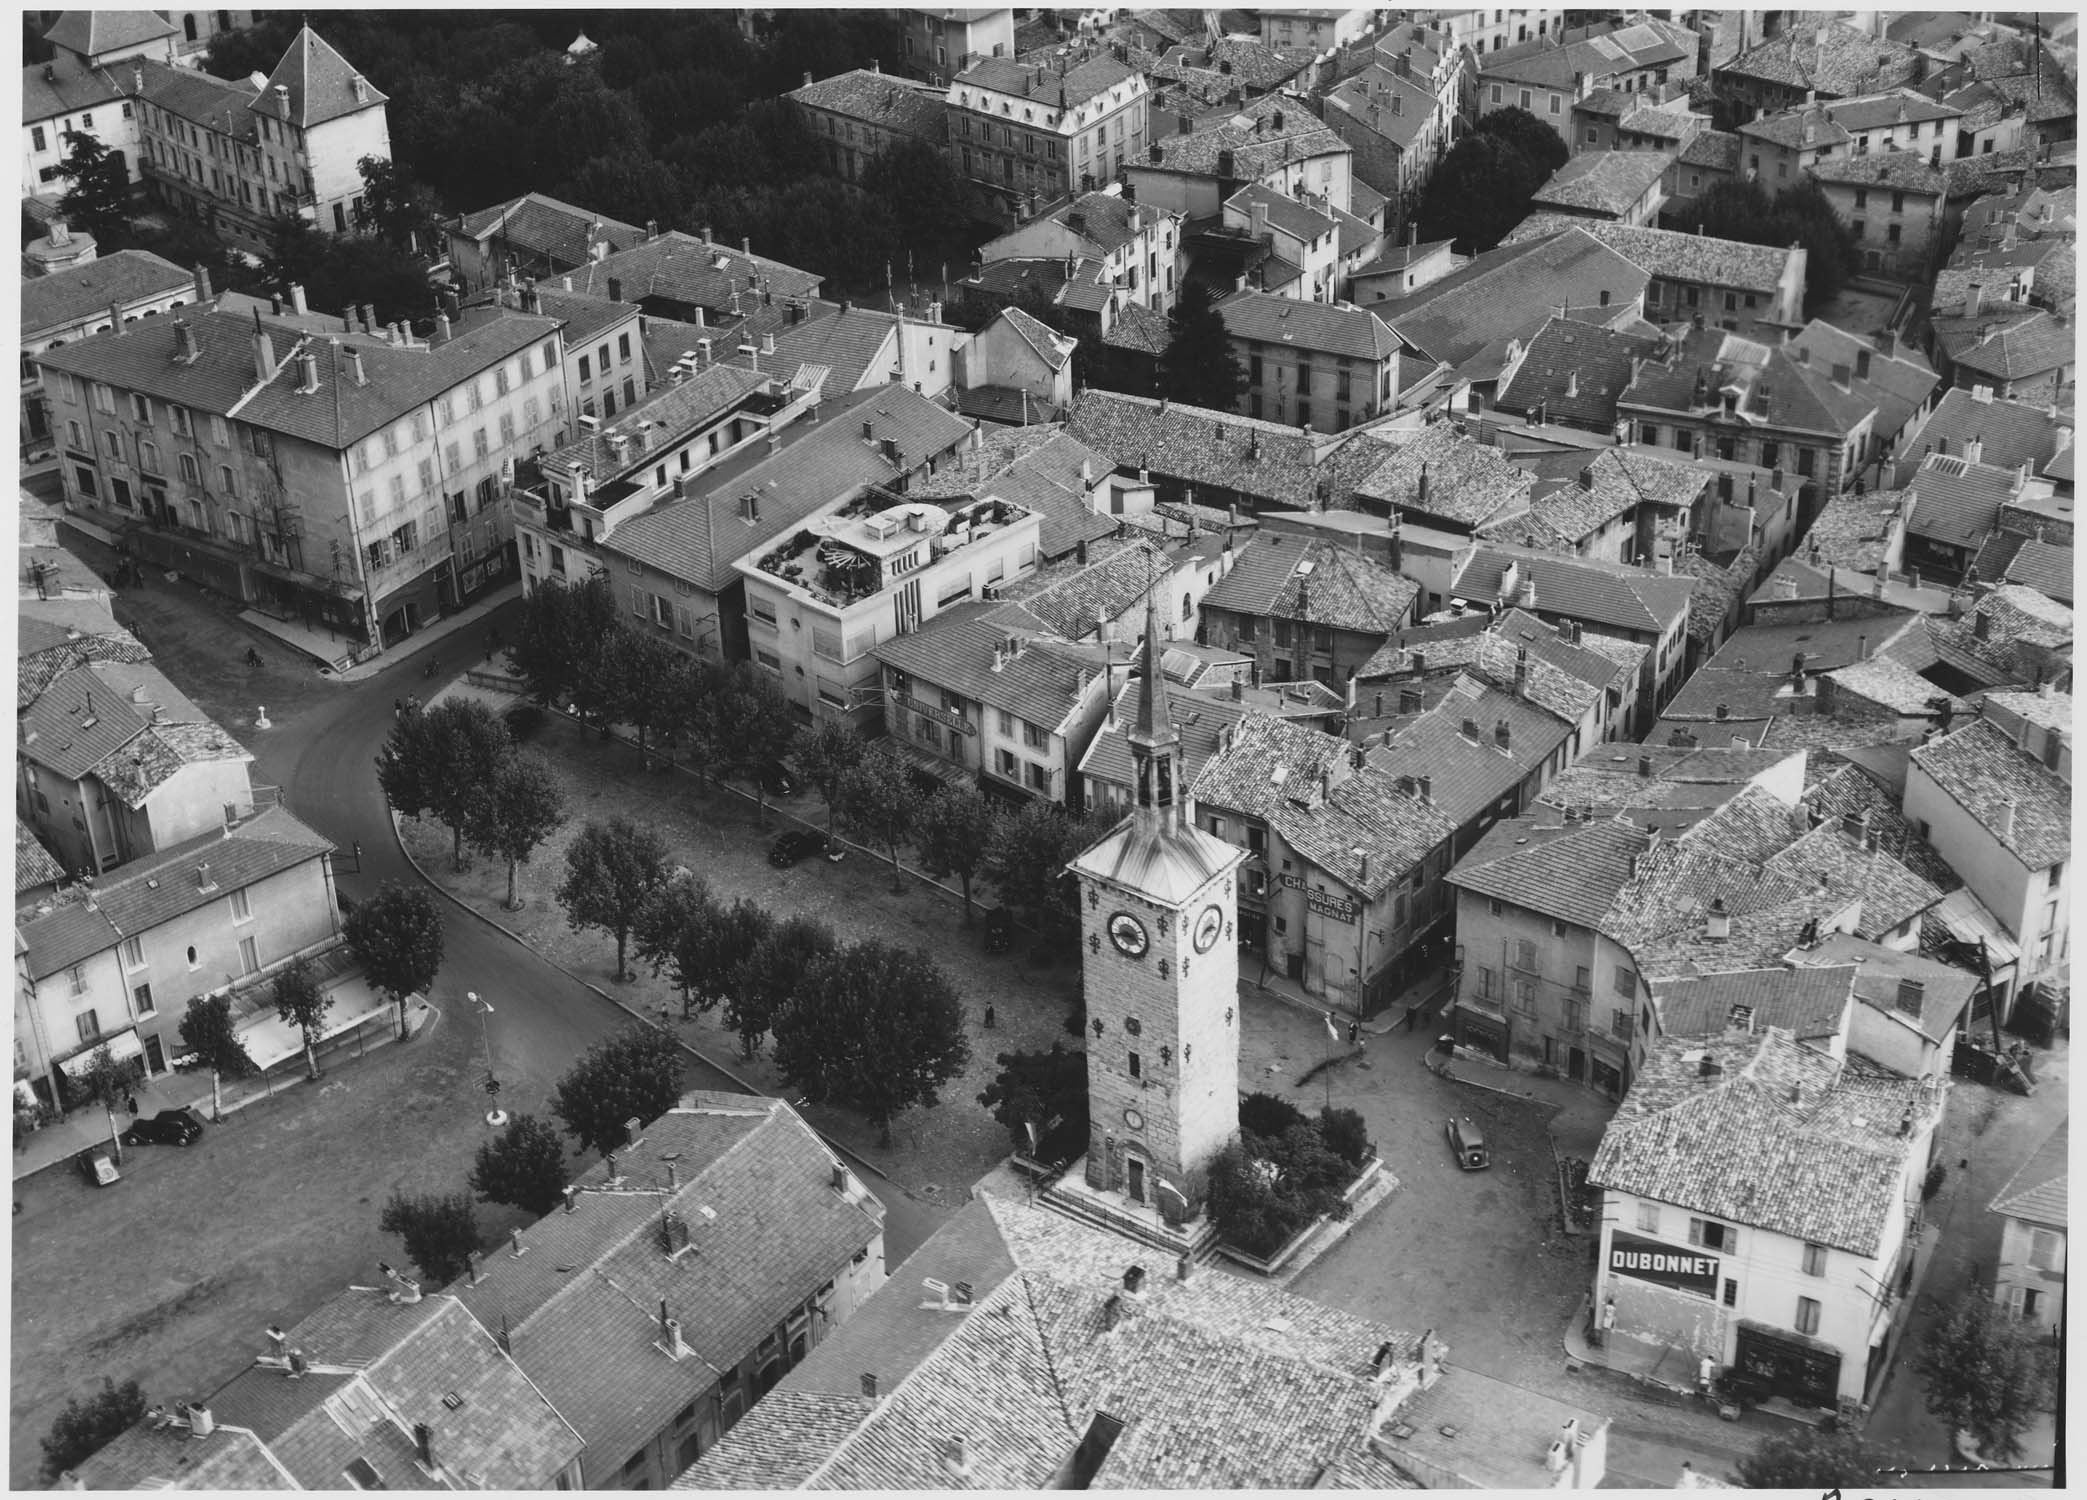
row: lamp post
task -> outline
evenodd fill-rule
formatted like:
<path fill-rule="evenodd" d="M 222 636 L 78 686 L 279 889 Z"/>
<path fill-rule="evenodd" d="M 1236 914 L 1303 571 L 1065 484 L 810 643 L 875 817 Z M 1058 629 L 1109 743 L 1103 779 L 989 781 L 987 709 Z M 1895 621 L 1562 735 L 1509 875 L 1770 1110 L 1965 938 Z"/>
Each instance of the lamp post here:
<path fill-rule="evenodd" d="M 468 991 L 465 998 L 480 1014 L 482 1041 L 485 1047 L 487 1068 L 484 1089 L 489 1098 L 496 1098 L 500 1090 L 500 1084 L 494 1072 L 487 1019 L 495 1009 L 475 991 Z M 507 1119 L 506 1112 L 495 1106 L 487 1111 L 485 1117 L 488 1124 L 496 1127 L 505 1123 Z"/>

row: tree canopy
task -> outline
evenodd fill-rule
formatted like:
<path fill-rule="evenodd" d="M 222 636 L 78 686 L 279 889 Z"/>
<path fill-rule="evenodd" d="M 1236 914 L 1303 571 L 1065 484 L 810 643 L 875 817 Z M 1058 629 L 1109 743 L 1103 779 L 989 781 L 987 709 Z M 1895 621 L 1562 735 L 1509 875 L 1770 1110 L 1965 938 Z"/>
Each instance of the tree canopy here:
<path fill-rule="evenodd" d="M 428 992 L 441 965 L 444 949 L 443 922 L 434 897 L 425 886 L 386 881 L 375 894 L 357 905 L 344 919 L 344 935 L 373 986 L 392 995 L 400 1007 L 402 1035 L 405 999 L 410 994 Z"/>
<path fill-rule="evenodd" d="M 469 1269 L 469 1254 L 480 1246 L 475 1209 L 469 1193 L 410 1194 L 395 1190 L 380 1213 L 380 1230 L 400 1236 L 407 1256 L 432 1286 L 440 1286 L 456 1279 Z"/>
<path fill-rule="evenodd" d="M 1054 1041 L 1045 1052 L 1002 1052 L 995 1057 L 1000 1069 L 992 1083 L 976 1098 L 1007 1131 L 1016 1151 L 1034 1155 L 1049 1138 L 1085 1141 L 1088 1118 L 1086 1054 Z"/>
<path fill-rule="evenodd" d="M 176 1058 L 176 1067 L 205 1067 L 212 1073 L 212 1119 L 222 1118 L 221 1077 L 248 1077 L 259 1071 L 239 1036 L 232 1012 L 229 994 L 199 996 L 189 1004 L 178 1025 L 179 1035 L 188 1052 L 185 1058 Z"/>
<path fill-rule="evenodd" d="M 518 871 L 538 847 L 564 820 L 567 812 L 559 786 L 548 766 L 534 755 L 513 754 L 503 759 L 469 802 L 464 832 L 467 843 L 484 855 L 505 861 L 507 868 L 506 910 L 519 910 Z"/>
<path fill-rule="evenodd" d="M 1235 411 L 1246 386 L 1246 373 L 1234 353 L 1222 315 L 1217 311 L 1209 290 L 1197 282 L 1188 282 L 1167 315 L 1170 340 L 1157 361 L 1160 392 L 1174 401 L 1220 411 Z"/>
<path fill-rule="evenodd" d="M 453 832 L 453 864 L 462 870 L 465 833 L 471 822 L 474 806 L 514 748 L 506 726 L 483 701 L 452 698 L 427 709 L 398 715 L 377 759 L 378 781 L 392 808 L 410 817 L 431 816 Z"/>
<path fill-rule="evenodd" d="M 143 1418 L 147 1401 L 138 1382 L 132 1378 L 119 1385 L 105 1375 L 100 1390 L 86 1397 L 71 1396 L 42 1443 L 42 1479 L 51 1484 Z"/>
<path fill-rule="evenodd" d="M 785 1078 L 814 1102 L 839 1104 L 857 1111 L 878 1128 L 884 1145 L 890 1146 L 892 1119 L 912 1106 L 935 1106 L 941 1085 L 962 1071 L 970 1056 L 962 1004 L 951 981 L 924 951 L 869 939 L 827 953 L 805 971 L 794 1000 L 773 1020 L 774 1061 Z"/>
<path fill-rule="evenodd" d="M 2051 1398 L 2051 1351 L 2036 1344 L 2023 1326 L 2010 1319 L 1986 1288 L 1973 1285 L 1959 1292 L 1943 1318 L 1929 1327 L 1916 1352 L 1915 1366 L 1925 1381 L 1928 1411 L 1951 1430 L 1968 1434 L 1987 1463 L 2010 1463 L 2022 1456 L 2021 1438 L 2038 1410 L 2047 1408 Z"/>
<path fill-rule="evenodd" d="M 1735 1478 L 1743 1488 L 1828 1491 L 1840 1488 L 1863 1492 L 1888 1484 L 1898 1463 L 1887 1452 L 1864 1441 L 1858 1434 L 1807 1429 L 1773 1434 L 1740 1461 Z"/>
<path fill-rule="evenodd" d="M 129 179 L 123 156 L 86 131 L 70 131 L 63 135 L 69 149 L 59 169 L 70 182 L 59 203 L 60 210 L 69 223 L 92 234 L 103 252 L 113 247 L 129 230 Z"/>
<path fill-rule="evenodd" d="M 564 1146 L 554 1126 L 540 1117 L 525 1113 L 513 1116 L 494 1139 L 480 1144 L 468 1182 L 474 1193 L 483 1200 L 511 1205 L 540 1216 L 558 1206 L 567 1180 Z"/>
<path fill-rule="evenodd" d="M 551 1111 L 583 1151 L 613 1151 L 629 1140 L 627 1122 L 634 1118 L 646 1125 L 679 1102 L 686 1057 L 672 1037 L 650 1026 L 633 1025 L 593 1045 L 562 1077 L 554 1090 Z"/>
<path fill-rule="evenodd" d="M 1566 156 L 1564 144 L 1550 127 L 1523 110 L 1508 108 L 1487 113 L 1473 132 L 1456 143 L 1433 173 L 1422 195 L 1418 215 L 1422 240 L 1452 240 L 1457 253 L 1470 254 L 1493 248 L 1528 214 L 1530 200 Z M 1547 149 L 1546 138 L 1557 150 Z"/>
<path fill-rule="evenodd" d="M 301 955 L 292 959 L 273 979 L 272 996 L 280 1021 L 298 1028 L 303 1043 L 310 1079 L 319 1078 L 315 1049 L 318 1033 L 333 1002 L 332 994 L 321 987 L 307 959 Z"/>
<path fill-rule="evenodd" d="M 613 935 L 616 947 L 615 979 L 629 978 L 626 956 L 629 936 L 649 898 L 666 883 L 667 845 L 657 832 L 617 815 L 602 823 L 589 822 L 566 849 L 566 874 L 555 892 L 574 930 L 596 928 Z"/>
<path fill-rule="evenodd" d="M 1816 182 L 1808 177 L 1779 191 L 1772 199 L 1758 182 L 1749 180 L 1716 181 L 1695 198 L 1688 220 L 1706 236 L 1781 248 L 1800 244 L 1806 251 L 1805 304 L 1812 309 L 1829 299 L 1860 270 L 1860 250 L 1853 234 Z"/>

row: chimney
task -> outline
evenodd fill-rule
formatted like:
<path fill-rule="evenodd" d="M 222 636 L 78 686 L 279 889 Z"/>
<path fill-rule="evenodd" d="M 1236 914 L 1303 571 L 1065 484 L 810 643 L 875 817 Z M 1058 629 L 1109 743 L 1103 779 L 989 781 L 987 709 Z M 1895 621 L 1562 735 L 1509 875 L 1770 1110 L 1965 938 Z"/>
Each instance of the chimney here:
<path fill-rule="evenodd" d="M 200 304 L 210 303 L 213 296 L 212 282 L 207 267 L 199 262 L 193 269 L 193 277 L 196 301 Z"/>
<path fill-rule="evenodd" d="M 193 364 L 199 355 L 194 336 L 194 330 L 185 320 L 177 317 L 174 323 L 176 343 L 176 360 L 185 365 Z"/>
<path fill-rule="evenodd" d="M 436 318 L 437 343 L 448 343 L 453 337 L 452 323 L 447 311 L 438 311 Z"/>
<path fill-rule="evenodd" d="M 415 1422 L 412 1429 L 416 1453 L 416 1460 L 422 1468 L 432 1475 L 436 1469 L 432 1432 L 425 1422 Z"/>
<path fill-rule="evenodd" d="M 291 118 L 291 105 L 287 86 L 278 84 L 273 89 L 277 113 L 281 120 L 288 122 Z"/>
<path fill-rule="evenodd" d="M 292 283 L 289 288 L 289 292 L 292 309 L 297 316 L 304 316 L 308 314 L 307 296 L 305 287 L 300 283 Z"/>
<path fill-rule="evenodd" d="M 613 302 L 622 302 L 623 284 L 620 277 L 612 276 L 607 279 L 607 291 L 609 300 Z"/>
<path fill-rule="evenodd" d="M 969 1477 L 972 1469 L 971 1452 L 967 1437 L 957 1434 L 947 1440 L 942 1458 L 943 1465 L 952 1476 L 960 1479 Z"/>
<path fill-rule="evenodd" d="M 1432 805 L 1432 780 L 1430 775 L 1422 775 L 1417 778 L 1418 799 L 1425 805 Z"/>
<path fill-rule="evenodd" d="M 1964 307 L 1962 314 L 1965 318 L 1975 318 L 1979 315 L 1982 305 L 1982 286 L 1976 282 L 1967 285 L 1965 292 Z"/>
<path fill-rule="evenodd" d="M 117 336 L 123 336 L 126 332 L 124 320 L 121 313 L 121 306 L 119 302 L 111 301 L 108 306 L 111 331 Z"/>
<path fill-rule="evenodd" d="M 2006 797 L 2001 803 L 1994 820 L 1994 833 L 2003 840 L 2012 840 L 2014 824 L 2018 803 L 2015 797 Z"/>
<path fill-rule="evenodd" d="M 1898 982 L 1895 1000 L 1896 1009 L 1901 1013 L 1915 1017 L 1921 1016 L 1924 1003 L 1924 981 L 1911 978 L 1901 978 Z"/>
<path fill-rule="evenodd" d="M 1698 1078 L 1711 1078 L 1721 1075 L 1723 1070 L 1721 1066 L 1712 1055 L 1707 1053 L 1698 1061 Z"/>
<path fill-rule="evenodd" d="M 1118 1326 L 1122 1317 L 1122 1299 L 1120 1295 L 1111 1295 L 1103 1305 L 1104 1331 L 1113 1330 Z"/>
<path fill-rule="evenodd" d="M 1653 773 L 1653 763 L 1650 755 L 1641 755 L 1638 760 L 1638 775 L 1642 778 L 1650 778 Z"/>
<path fill-rule="evenodd" d="M 1869 651 L 1868 638 L 1866 634 L 1858 635 L 1856 657 L 1857 661 L 1868 661 Z"/>
<path fill-rule="evenodd" d="M 1730 938 L 1730 915 L 1721 896 L 1713 899 L 1706 916 L 1706 923 L 1703 936 L 1709 941 L 1724 941 Z"/>
<path fill-rule="evenodd" d="M 1496 747 L 1504 751 L 1511 749 L 1511 728 L 1508 720 L 1504 717 L 1497 720 L 1494 733 Z"/>
<path fill-rule="evenodd" d="M 1526 697 L 1528 666 L 1528 651 L 1526 646 L 1518 646 L 1514 676 L 1513 693 L 1518 698 Z"/>
<path fill-rule="evenodd" d="M 351 346 L 348 351 L 351 376 L 355 385 L 359 387 L 368 384 L 363 361 L 363 354 L 361 348 Z"/>
<path fill-rule="evenodd" d="M 1137 1296 L 1142 1295 L 1146 1277 L 1145 1269 L 1140 1265 L 1134 1264 L 1125 1270 L 1122 1280 L 1123 1291 L 1128 1295 Z"/>

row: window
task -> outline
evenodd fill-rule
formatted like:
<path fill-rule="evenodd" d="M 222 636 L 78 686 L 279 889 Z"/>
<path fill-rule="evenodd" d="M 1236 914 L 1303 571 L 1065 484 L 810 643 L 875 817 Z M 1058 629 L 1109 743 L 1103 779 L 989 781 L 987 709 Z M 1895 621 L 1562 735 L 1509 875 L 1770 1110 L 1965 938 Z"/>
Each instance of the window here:
<path fill-rule="evenodd" d="M 1736 1279 L 1726 1278 L 1723 1283 L 1722 1292 L 1722 1303 L 1728 1307 L 1736 1307 L 1738 1291 Z"/>
<path fill-rule="evenodd" d="M 1809 1335 L 1817 1333 L 1820 1325 L 1821 1303 L 1816 1299 L 1799 1296 L 1797 1304 L 1795 1326 L 1798 1332 Z"/>
<path fill-rule="evenodd" d="M 90 1008 L 76 1016 L 76 1029 L 77 1039 L 82 1043 L 91 1043 L 97 1040 L 100 1035 L 97 1010 Z"/>
<path fill-rule="evenodd" d="M 1858 210 L 1866 207 L 1867 201 L 1867 188 L 1856 188 L 1853 193 L 1853 207 Z"/>
<path fill-rule="evenodd" d="M 131 393 L 131 402 L 134 419 L 142 425 L 149 426 L 153 424 L 153 408 L 149 397 L 136 393 Z"/>
<path fill-rule="evenodd" d="M 1614 973 L 1614 987 L 1617 994 L 1627 997 L 1635 997 L 1637 981 L 1637 976 L 1632 969 L 1619 966 Z"/>
<path fill-rule="evenodd" d="M 182 481 L 192 487 L 201 486 L 200 473 L 193 455 L 182 451 L 177 456 Z"/>
<path fill-rule="evenodd" d="M 1025 721 L 1022 722 L 1023 741 L 1028 747 L 1034 749 L 1044 749 L 1048 747 L 1050 739 L 1050 731 Z"/>
<path fill-rule="evenodd" d="M 244 887 L 231 891 L 230 902 L 232 916 L 235 923 L 243 923 L 252 919 L 252 914 L 248 892 Z"/>
<path fill-rule="evenodd" d="M 154 443 L 141 440 L 139 444 L 140 468 L 148 473 L 157 474 L 163 472 L 157 447 Z"/>
<path fill-rule="evenodd" d="M 1533 1016 L 1535 1012 L 1535 992 L 1534 981 L 1518 978 L 1513 981 L 1515 1009 L 1526 1016 Z"/>
<path fill-rule="evenodd" d="M 1905 207 L 1905 194 L 1900 191 L 1895 191 L 1891 194 L 1890 211 L 1895 214 L 1903 212 Z"/>
<path fill-rule="evenodd" d="M 1051 788 L 1052 771 L 1049 767 L 1034 763 L 1029 763 L 1026 768 L 1026 782 L 1031 789 L 1039 792 L 1048 793 Z"/>
<path fill-rule="evenodd" d="M 1707 1248 L 1720 1250 L 1729 1253 L 1737 1253 L 1736 1229 L 1717 1221 L 1691 1217 L 1689 1221 L 1689 1243 Z"/>
<path fill-rule="evenodd" d="M 47 149 L 47 137 L 44 127 L 35 125 L 32 129 L 33 149 L 39 153 Z"/>
<path fill-rule="evenodd" d="M 249 975 L 258 973 L 260 969 L 256 938 L 249 936 L 239 940 L 239 950 L 243 973 Z"/>
<path fill-rule="evenodd" d="M 1826 1275 L 1828 1252 L 1827 1246 L 1814 1243 L 1805 1243 L 1802 1253 L 1802 1265 L 1804 1274 L 1821 1278 Z"/>
<path fill-rule="evenodd" d="M 1637 1227 L 1643 1233 L 1658 1234 L 1660 1226 L 1660 1213 L 1659 1204 L 1642 1201 L 1638 1204 Z"/>
<path fill-rule="evenodd" d="M 132 991 L 132 995 L 135 1013 L 141 1018 L 155 1014 L 155 1003 L 152 996 L 150 982 L 137 984 Z"/>
<path fill-rule="evenodd" d="M 134 969 L 143 967 L 145 962 L 141 939 L 134 936 L 126 939 L 121 948 L 122 962 L 128 968 Z"/>
<path fill-rule="evenodd" d="M 2060 1269 L 2061 1236 L 2056 1232 L 2042 1229 L 2032 1229 L 2029 1259 L 2032 1266 L 2040 1270 L 2053 1271 Z"/>
<path fill-rule="evenodd" d="M 2065 862 L 2061 860 L 2052 865 L 2047 872 L 2047 889 L 2057 889 L 2060 885 L 2062 880 Z"/>

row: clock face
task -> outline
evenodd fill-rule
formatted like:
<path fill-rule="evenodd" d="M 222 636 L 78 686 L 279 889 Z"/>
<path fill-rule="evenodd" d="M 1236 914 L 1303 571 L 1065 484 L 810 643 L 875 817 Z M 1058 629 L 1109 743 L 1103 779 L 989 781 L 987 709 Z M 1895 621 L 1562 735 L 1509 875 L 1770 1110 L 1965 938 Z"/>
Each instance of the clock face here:
<path fill-rule="evenodd" d="M 1108 922 L 1108 932 L 1113 943 L 1125 954 L 1135 957 L 1142 956 L 1147 948 L 1149 940 L 1145 928 L 1137 918 L 1128 912 L 1119 912 L 1112 915 Z"/>
<path fill-rule="evenodd" d="M 1122 1115 L 1126 1126 L 1132 1130 L 1140 1130 L 1145 1122 L 1140 1112 L 1134 1108 L 1127 1108 Z"/>
<path fill-rule="evenodd" d="M 1197 919 L 1193 937 L 1194 946 L 1197 953 L 1207 952 L 1215 943 L 1221 934 L 1223 923 L 1221 909 L 1215 904 L 1205 907 Z"/>

